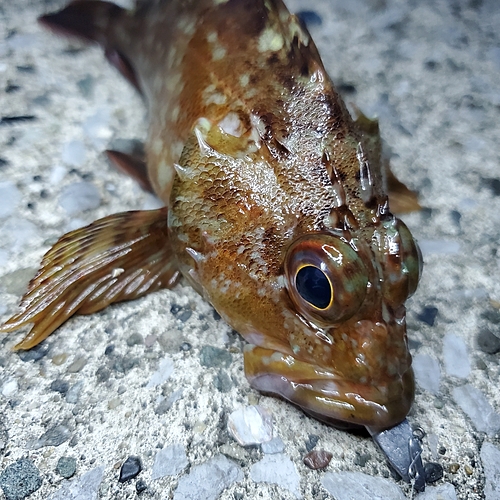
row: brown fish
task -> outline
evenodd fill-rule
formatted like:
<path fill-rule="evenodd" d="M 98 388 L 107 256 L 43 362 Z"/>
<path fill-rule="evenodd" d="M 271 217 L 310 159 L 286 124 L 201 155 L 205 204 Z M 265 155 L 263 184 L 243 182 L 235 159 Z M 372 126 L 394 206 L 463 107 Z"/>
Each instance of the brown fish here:
<path fill-rule="evenodd" d="M 75 313 L 88 314 L 102 309 L 112 302 L 131 299 L 175 284 L 181 273 L 249 343 L 245 351 L 245 373 L 254 389 L 282 396 L 323 421 L 367 426 L 372 432 L 395 425 L 406 417 L 414 396 L 414 382 L 406 338 L 405 301 L 416 289 L 421 270 L 421 258 L 417 245 L 405 225 L 390 212 L 387 192 L 388 174 L 382 162 L 377 123 L 362 116 L 353 120 L 328 76 L 310 34 L 279 0 L 180 0 L 140 2 L 132 13 L 108 2 L 82 0 L 71 3 L 63 11 L 40 18 L 43 24 L 59 32 L 100 43 L 108 59 L 142 93 L 151 117 L 145 160 L 117 152 L 107 153 L 122 168 L 162 199 L 167 207 L 158 210 L 115 214 L 63 236 L 46 255 L 21 304 L 21 310 L 0 328 L 5 333 L 32 323 L 33 328 L 17 348 L 26 350 L 40 342 Z M 415 207 L 415 196 L 407 190 L 401 198 Z M 390 185 L 401 188 L 391 175 Z"/>

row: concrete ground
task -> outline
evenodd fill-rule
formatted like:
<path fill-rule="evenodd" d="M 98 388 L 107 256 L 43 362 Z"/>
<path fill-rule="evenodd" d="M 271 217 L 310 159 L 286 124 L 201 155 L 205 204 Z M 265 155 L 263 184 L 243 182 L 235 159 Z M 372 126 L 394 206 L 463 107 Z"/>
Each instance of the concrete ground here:
<path fill-rule="evenodd" d="M 403 218 L 423 247 L 425 269 L 418 291 L 408 303 L 408 327 L 419 383 L 410 421 L 424 429 L 424 460 L 440 463 L 445 477 L 435 484 L 446 489 L 449 499 L 500 499 L 500 473 L 493 462 L 499 454 L 500 259 L 498 254 L 500 219 L 500 11 L 495 0 L 315 0 L 289 0 L 291 11 L 302 11 L 332 77 L 349 103 L 355 103 L 367 116 L 378 116 L 395 174 L 418 193 L 424 210 Z M 242 354 L 243 342 L 185 282 L 173 289 L 162 291 L 133 302 L 120 304 L 94 315 L 74 317 L 38 348 L 23 355 L 10 351 L 21 335 L 13 333 L 0 339 L 0 470 L 17 463 L 25 474 L 27 457 L 35 466 L 29 483 L 40 487 L 28 498 L 35 500 L 50 498 L 171 499 L 184 476 L 220 453 L 230 458 L 239 470 L 220 495 L 220 499 L 333 498 L 323 485 L 327 473 L 357 471 L 395 484 L 381 454 L 370 439 L 335 430 L 309 418 L 289 404 L 251 391 L 243 375 Z M 114 212 L 155 207 L 156 201 L 107 164 L 101 152 L 119 139 L 144 139 L 146 127 L 143 105 L 132 89 L 107 64 L 99 49 L 74 44 L 41 31 L 35 17 L 64 5 L 60 0 L 3 2 L 0 7 L 0 320 L 15 312 L 18 300 L 44 253 L 62 233 Z M 272 413 L 274 432 L 285 443 L 279 467 L 292 461 L 292 478 L 298 477 L 298 487 L 257 482 L 253 467 L 267 457 L 259 446 L 240 448 L 225 430 L 228 416 L 237 408 L 258 403 Z M 174 474 L 152 480 L 153 465 L 160 449 L 179 443 L 176 454 L 186 453 L 187 463 Z M 309 470 L 301 460 L 316 439 L 316 447 L 334 454 L 326 471 Z M 118 483 L 121 465 L 132 455 L 141 458 L 142 471 L 136 479 Z M 94 470 L 87 491 L 81 477 Z M 7 500 L 26 496 L 20 486 Z M 404 496 L 411 498 L 410 488 L 398 482 Z M 70 487 L 66 479 L 75 470 Z"/>

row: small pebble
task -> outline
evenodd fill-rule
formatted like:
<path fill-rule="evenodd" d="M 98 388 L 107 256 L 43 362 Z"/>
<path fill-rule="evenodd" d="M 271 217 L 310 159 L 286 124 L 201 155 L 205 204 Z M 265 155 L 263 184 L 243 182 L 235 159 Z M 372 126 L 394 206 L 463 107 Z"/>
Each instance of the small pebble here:
<path fill-rule="evenodd" d="M 39 470 L 35 466 L 32 461 L 27 458 L 21 458 L 4 469 L 0 475 L 0 486 L 4 493 L 6 500 L 23 500 L 41 487 L 42 481 Z"/>
<path fill-rule="evenodd" d="M 95 84 L 95 80 L 93 76 L 89 75 L 87 75 L 82 79 L 78 80 L 76 84 L 83 97 L 88 98 L 92 96 Z"/>
<path fill-rule="evenodd" d="M 316 446 L 318 442 L 320 437 L 317 435 L 313 434 L 309 434 L 308 437 L 307 441 L 305 442 L 306 450 L 309 452 Z"/>
<path fill-rule="evenodd" d="M 142 466 L 140 458 L 136 456 L 129 456 L 126 460 L 121 467 L 120 471 L 119 482 L 122 483 L 130 480 L 136 477 L 142 470 Z"/>
<path fill-rule="evenodd" d="M 9 293 L 15 295 L 22 295 L 26 290 L 29 281 L 33 278 L 34 274 L 34 268 L 22 268 L 3 275 L 0 284 L 2 289 Z M 3 230 L 4 229 L 0 228 L 0 234 L 3 234 Z M 15 249 L 11 249 L 12 251 Z"/>
<path fill-rule="evenodd" d="M 20 201 L 22 197 L 20 192 L 14 183 L 10 181 L 6 181 L 4 182 L 0 182 L 0 199 L 3 201 L 0 205 L 0 218 L 4 218 L 7 217 L 15 212 Z"/>
<path fill-rule="evenodd" d="M 486 432 L 490 437 L 500 431 L 500 415 L 492 405 L 484 393 L 470 384 L 466 384 L 459 387 L 454 387 L 452 391 L 452 396 L 455 401 L 471 420 L 475 428 L 481 432 Z"/>
<path fill-rule="evenodd" d="M 363 467 L 365 467 L 367 463 L 371 458 L 371 455 L 368 453 L 363 453 L 355 452 L 355 457 L 353 461 L 354 464 Z"/>
<path fill-rule="evenodd" d="M 296 13 L 297 17 L 308 27 L 319 26 L 322 24 L 322 19 L 315 11 L 309 10 L 303 10 Z"/>
<path fill-rule="evenodd" d="M 174 363 L 172 359 L 167 355 L 160 363 L 158 369 L 151 377 L 146 387 L 149 388 L 155 387 L 167 381 L 174 372 Z"/>
<path fill-rule="evenodd" d="M 81 392 L 83 388 L 83 381 L 79 381 L 69 388 L 69 389 L 66 394 L 65 399 L 66 397 L 66 402 L 71 404 L 75 404 L 78 402 Z"/>
<path fill-rule="evenodd" d="M 69 387 L 69 383 L 68 382 L 61 379 L 55 379 L 50 385 L 50 389 L 53 391 L 58 392 L 63 395 L 65 395 L 68 391 Z"/>
<path fill-rule="evenodd" d="M 157 335 L 150 334 L 146 336 L 144 340 L 144 345 L 148 348 L 153 346 L 157 339 L 158 338 Z"/>
<path fill-rule="evenodd" d="M 379 477 L 371 476 L 358 472 L 327 472 L 321 480 L 321 485 L 337 500 L 349 500 L 353 499 L 360 500 L 371 500 L 375 499 L 394 500 L 405 500 L 405 496 L 400 488 L 390 480 Z"/>
<path fill-rule="evenodd" d="M 162 415 L 166 413 L 172 406 L 176 401 L 182 398 L 183 393 L 182 389 L 178 389 L 170 394 L 167 398 L 163 399 L 154 410 L 156 415 Z"/>
<path fill-rule="evenodd" d="M 153 466 L 151 479 L 154 480 L 159 479 L 166 476 L 170 476 L 180 474 L 189 465 L 184 446 L 179 443 L 175 443 L 168 446 L 157 452 Z"/>
<path fill-rule="evenodd" d="M 142 493 L 147 489 L 147 485 L 145 481 L 143 479 L 139 479 L 136 483 L 136 490 L 137 494 L 141 494 Z"/>
<path fill-rule="evenodd" d="M 121 403 L 122 402 L 120 398 L 118 397 L 116 397 L 108 401 L 108 408 L 109 410 L 113 410 L 117 408 Z"/>
<path fill-rule="evenodd" d="M 457 463 L 453 463 L 449 465 L 449 469 L 448 467 L 450 473 L 455 474 L 457 473 L 460 467 L 461 466 Z"/>
<path fill-rule="evenodd" d="M 61 354 L 57 354 L 52 357 L 51 360 L 54 365 L 59 366 L 65 363 L 69 356 L 67 353 L 59 353 Z"/>
<path fill-rule="evenodd" d="M 227 350 L 218 348 L 213 346 L 203 346 L 200 352 L 200 362 L 202 366 L 209 367 L 228 367 L 232 362 L 232 356 Z"/>
<path fill-rule="evenodd" d="M 9 379 L 3 384 L 1 389 L 1 393 L 4 397 L 9 398 L 13 396 L 17 393 L 18 389 L 18 383 L 16 379 L 14 378 L 10 378 L 12 379 Z"/>
<path fill-rule="evenodd" d="M 180 350 L 186 352 L 191 350 L 192 349 L 192 345 L 191 344 L 187 342 L 183 342 L 180 347 Z"/>
<path fill-rule="evenodd" d="M 50 500 L 95 500 L 99 498 L 98 491 L 102 481 L 105 469 L 104 466 L 99 466 L 87 472 L 81 476 L 70 481 L 62 483 L 62 487 L 50 496 Z"/>
<path fill-rule="evenodd" d="M 34 347 L 29 350 L 25 351 L 18 351 L 19 358 L 25 362 L 34 361 L 38 361 L 47 355 L 49 351 L 49 345 L 45 342 L 44 342 Z"/>
<path fill-rule="evenodd" d="M 247 463 L 249 459 L 249 455 L 247 451 L 243 448 L 235 443 L 225 443 L 219 448 L 220 452 L 227 456 L 227 457 L 232 458 L 239 461 L 243 463 Z"/>
<path fill-rule="evenodd" d="M 439 463 L 431 462 L 427 462 L 424 467 L 424 471 L 425 475 L 426 483 L 431 483 L 435 482 L 439 480 L 443 477 L 443 467 Z"/>
<path fill-rule="evenodd" d="M 483 327 L 478 333 L 476 338 L 478 346 L 480 350 L 488 354 L 495 354 L 500 352 L 500 337 L 494 334 L 491 329 L 487 327 Z"/>
<path fill-rule="evenodd" d="M 270 455 L 265 455 L 261 460 L 250 467 L 250 478 L 257 483 L 263 482 L 268 483 L 275 484 L 291 492 L 297 498 L 301 498 L 300 487 L 300 477 L 293 462 L 284 454 L 274 454 Z"/>
<path fill-rule="evenodd" d="M 109 369 L 103 366 L 102 366 L 97 369 L 97 370 L 95 374 L 98 382 L 102 383 L 107 381 L 110 377 L 111 373 Z"/>
<path fill-rule="evenodd" d="M 269 454 L 281 453 L 285 450 L 285 445 L 283 441 L 280 437 L 272 437 L 274 438 L 269 441 L 261 444 L 261 448 L 264 454 Z"/>
<path fill-rule="evenodd" d="M 126 356 L 116 355 L 114 360 L 113 367 L 114 370 L 120 373 L 126 374 L 135 367 L 140 364 L 140 359 L 137 357 L 132 357 Z"/>
<path fill-rule="evenodd" d="M 467 464 L 465 466 L 464 464 L 464 469 L 466 474 L 469 476 L 471 476 L 473 473 L 474 472 L 472 468 Z"/>
<path fill-rule="evenodd" d="M 441 372 L 439 362 L 432 356 L 425 354 L 416 354 L 413 358 L 413 368 L 417 384 L 423 389 L 435 395 L 440 391 Z"/>
<path fill-rule="evenodd" d="M 76 459 L 72 457 L 67 457 L 63 456 L 57 461 L 56 471 L 58 474 L 66 479 L 68 479 L 74 475 L 76 471 Z"/>
<path fill-rule="evenodd" d="M 63 188 L 59 197 L 59 205 L 66 211 L 68 215 L 73 216 L 85 211 L 95 209 L 99 207 L 101 203 L 101 199 L 100 194 L 96 186 L 89 182 L 82 181 L 67 185 Z"/>
<path fill-rule="evenodd" d="M 436 318 L 438 314 L 438 310 L 436 307 L 432 306 L 425 306 L 421 311 L 417 316 L 417 317 L 420 321 L 425 323 L 430 326 L 434 326 Z"/>
<path fill-rule="evenodd" d="M 87 358 L 83 356 L 77 356 L 72 363 L 68 366 L 66 371 L 69 373 L 76 373 L 80 372 L 87 363 Z"/>
<path fill-rule="evenodd" d="M 214 385 L 219 392 L 225 393 L 229 392 L 232 388 L 233 384 L 231 379 L 225 371 L 221 370 L 214 376 Z"/>
<path fill-rule="evenodd" d="M 415 500 L 457 500 L 456 492 L 454 486 L 450 483 L 445 482 L 445 483 L 434 486 L 427 486 L 425 492 L 418 494 L 415 498 Z"/>
<path fill-rule="evenodd" d="M 47 446 L 58 446 L 65 442 L 69 440 L 71 436 L 71 432 L 69 428 L 64 424 L 60 424 L 50 428 L 37 440 L 33 444 L 33 449 L 38 449 Z"/>
<path fill-rule="evenodd" d="M 498 500 L 499 496 L 500 472 L 500 448 L 486 441 L 482 445 L 480 453 L 480 456 L 483 467 L 485 478 L 484 492 L 486 500 Z"/>
<path fill-rule="evenodd" d="M 304 456 L 303 463 L 309 468 L 314 470 L 326 468 L 329 464 L 333 456 L 330 452 L 323 450 L 313 450 Z"/>
<path fill-rule="evenodd" d="M 231 413 L 228 419 L 227 427 L 229 432 L 240 445 L 245 446 L 264 443 L 271 440 L 273 436 L 273 431 L 272 416 L 267 410 L 260 406 L 256 405 L 243 407 Z"/>
<path fill-rule="evenodd" d="M 470 373 L 470 364 L 467 346 L 463 339 L 452 333 L 447 333 L 443 339 L 443 355 L 444 365 L 446 372 L 449 376 L 453 376 L 464 379 L 468 377 Z"/>
<path fill-rule="evenodd" d="M 115 345 L 113 344 L 109 344 L 105 349 L 104 353 L 107 357 L 108 356 L 112 355 L 115 349 Z"/>
<path fill-rule="evenodd" d="M 173 500 L 186 500 L 191 499 L 216 500 L 224 490 L 236 482 L 244 480 L 244 473 L 238 465 L 221 454 L 220 454 L 199 465 L 193 466 L 188 474 L 183 475 L 179 480 L 177 488 L 174 493 Z"/>
<path fill-rule="evenodd" d="M 126 341 L 128 347 L 131 347 L 135 345 L 140 345 L 144 344 L 144 340 L 141 334 L 137 332 L 135 332 L 128 337 Z"/>

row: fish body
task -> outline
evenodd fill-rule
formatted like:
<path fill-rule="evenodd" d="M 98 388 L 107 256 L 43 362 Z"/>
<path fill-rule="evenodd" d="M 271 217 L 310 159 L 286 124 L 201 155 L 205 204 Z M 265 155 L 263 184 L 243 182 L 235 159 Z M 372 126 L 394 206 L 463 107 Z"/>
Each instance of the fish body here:
<path fill-rule="evenodd" d="M 129 168 L 145 188 L 153 190 L 167 206 L 156 211 L 116 214 L 64 236 L 48 253 L 22 302 L 21 311 L 0 328 L 6 332 L 34 322 L 34 327 L 19 347 L 28 348 L 42 340 L 74 313 L 92 313 L 115 301 L 137 297 L 159 288 L 173 286 L 181 273 L 249 343 L 245 351 L 245 372 L 253 388 L 284 397 L 320 420 L 380 430 L 403 421 L 414 398 L 414 383 L 406 337 L 405 300 L 416 290 L 421 270 L 420 250 L 405 225 L 390 212 L 377 124 L 361 116 L 353 120 L 328 76 L 310 34 L 279 0 L 173 0 L 140 3 L 133 13 L 102 1 L 75 1 L 61 12 L 41 18 L 50 28 L 102 44 L 107 57 L 143 95 L 150 116 L 145 168 L 128 162 Z"/>

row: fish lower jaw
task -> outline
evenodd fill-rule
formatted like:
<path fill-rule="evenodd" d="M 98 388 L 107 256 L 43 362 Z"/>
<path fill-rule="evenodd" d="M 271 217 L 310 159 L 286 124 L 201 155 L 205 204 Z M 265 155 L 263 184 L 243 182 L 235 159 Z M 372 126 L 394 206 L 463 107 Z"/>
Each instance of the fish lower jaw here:
<path fill-rule="evenodd" d="M 255 350 L 245 353 L 245 373 L 252 387 L 261 392 L 281 397 L 300 407 L 303 411 L 315 418 L 335 427 L 346 428 L 356 428 L 361 426 L 378 431 L 389 428 L 401 422 L 409 412 L 414 396 L 414 381 L 411 369 L 406 372 L 400 380 L 382 389 L 373 386 L 365 385 L 348 380 L 335 378 L 333 374 L 328 374 L 316 367 L 300 362 L 294 367 L 290 360 L 290 356 L 283 356 L 283 364 L 277 363 L 276 356 L 273 364 L 265 361 L 261 362 L 250 354 L 255 354 Z"/>

